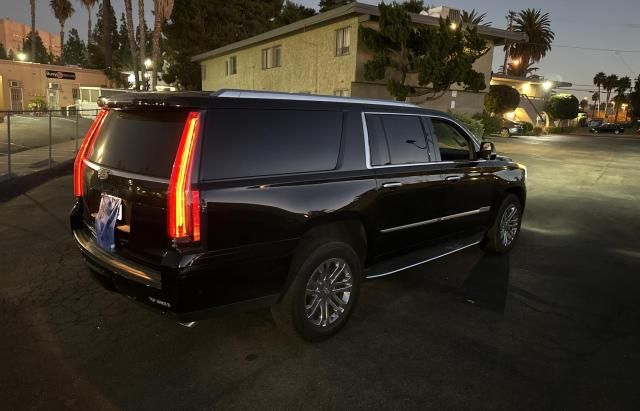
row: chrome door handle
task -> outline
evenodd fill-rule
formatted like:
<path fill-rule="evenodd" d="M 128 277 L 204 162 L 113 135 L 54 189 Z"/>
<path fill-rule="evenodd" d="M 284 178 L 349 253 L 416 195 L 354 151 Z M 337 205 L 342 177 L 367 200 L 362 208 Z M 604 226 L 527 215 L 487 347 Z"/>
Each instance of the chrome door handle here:
<path fill-rule="evenodd" d="M 444 179 L 447 181 L 452 182 L 456 182 L 460 180 L 461 180 L 462 177 L 460 176 L 449 176 Z"/>
<path fill-rule="evenodd" d="M 397 188 L 402 186 L 403 184 L 399 182 L 392 182 L 388 183 L 384 183 L 382 186 L 382 188 Z"/>

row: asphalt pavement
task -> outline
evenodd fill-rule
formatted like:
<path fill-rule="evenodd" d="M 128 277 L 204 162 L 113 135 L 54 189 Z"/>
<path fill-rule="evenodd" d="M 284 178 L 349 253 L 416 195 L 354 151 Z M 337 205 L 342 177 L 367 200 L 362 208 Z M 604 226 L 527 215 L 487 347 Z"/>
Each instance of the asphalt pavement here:
<path fill-rule="evenodd" d="M 220 315 L 190 330 L 99 287 L 88 276 L 68 230 L 67 215 L 72 203 L 72 177 L 55 179 L 0 206 L 0 408 L 7 409 L 377 409 L 640 410 L 640 160 L 640 138 L 547 136 L 495 140 L 499 152 L 529 166 L 529 194 L 520 240 L 510 256 L 486 256 L 476 247 L 391 277 L 365 283 L 356 313 L 340 334 L 324 343 L 310 344 L 287 337 L 276 328 L 267 310 Z"/>

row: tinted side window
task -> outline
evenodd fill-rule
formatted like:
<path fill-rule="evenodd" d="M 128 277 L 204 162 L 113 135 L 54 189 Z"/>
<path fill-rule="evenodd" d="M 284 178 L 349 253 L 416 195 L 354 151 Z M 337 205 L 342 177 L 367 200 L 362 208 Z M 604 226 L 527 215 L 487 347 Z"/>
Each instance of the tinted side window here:
<path fill-rule="evenodd" d="M 419 116 L 403 115 L 380 115 L 380 117 L 386 138 L 386 144 L 388 148 L 389 164 L 397 165 L 427 162 L 429 157 L 425 135 Z"/>
<path fill-rule="evenodd" d="M 386 165 L 390 164 L 389 151 L 381 116 L 379 115 L 366 115 L 367 134 L 368 134 L 370 152 L 371 162 L 372 166 Z"/>
<path fill-rule="evenodd" d="M 452 124 L 448 122 L 434 118 L 432 118 L 432 122 L 434 131 L 438 144 L 442 161 L 456 161 L 473 159 L 473 151 L 470 143 L 466 137 Z"/>
<path fill-rule="evenodd" d="M 202 161 L 202 176 L 206 180 L 332 170 L 336 167 L 340 148 L 342 129 L 342 113 L 328 111 L 231 109 L 215 109 L 207 113 L 207 128 Z"/>

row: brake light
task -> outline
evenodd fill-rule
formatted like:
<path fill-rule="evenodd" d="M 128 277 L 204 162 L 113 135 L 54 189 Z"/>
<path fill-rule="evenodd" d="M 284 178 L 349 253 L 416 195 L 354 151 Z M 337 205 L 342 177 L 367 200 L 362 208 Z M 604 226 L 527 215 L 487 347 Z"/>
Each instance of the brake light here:
<path fill-rule="evenodd" d="M 170 238 L 176 241 L 200 241 L 200 215 L 199 192 L 191 188 L 191 176 L 193 157 L 199 134 L 200 112 L 190 112 L 187 117 L 173 166 L 168 191 L 168 233 Z"/>
<path fill-rule="evenodd" d="M 100 129 L 108 112 L 107 109 L 102 109 L 98 112 L 85 137 L 74 162 L 74 195 L 77 197 L 83 197 L 83 175 L 85 166 L 84 161 L 90 153 L 95 141 L 95 137 L 99 134 Z"/>

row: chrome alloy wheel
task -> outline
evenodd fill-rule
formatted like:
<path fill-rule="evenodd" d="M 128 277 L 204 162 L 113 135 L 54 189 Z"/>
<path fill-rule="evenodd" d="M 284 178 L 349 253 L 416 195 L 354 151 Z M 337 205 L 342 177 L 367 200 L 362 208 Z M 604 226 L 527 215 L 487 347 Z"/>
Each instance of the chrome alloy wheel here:
<path fill-rule="evenodd" d="M 350 301 L 353 287 L 352 274 L 351 269 L 345 260 L 341 258 L 331 258 L 321 263 L 314 271 L 307 282 L 305 294 L 305 313 L 308 320 L 312 323 L 317 326 L 325 327 L 333 323 L 345 313 L 346 308 Z"/>
<path fill-rule="evenodd" d="M 501 218 L 500 227 L 500 239 L 501 243 L 504 247 L 508 247 L 515 239 L 518 231 L 519 221 L 519 211 L 515 204 L 510 204 L 505 210 Z"/>

